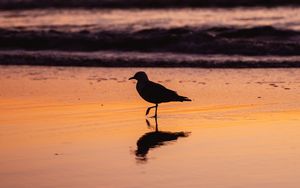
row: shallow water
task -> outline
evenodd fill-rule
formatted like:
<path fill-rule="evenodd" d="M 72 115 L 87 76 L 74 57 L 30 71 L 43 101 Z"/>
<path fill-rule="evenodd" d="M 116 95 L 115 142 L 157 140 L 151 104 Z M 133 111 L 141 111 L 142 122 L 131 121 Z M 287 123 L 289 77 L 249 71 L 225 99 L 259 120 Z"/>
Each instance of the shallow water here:
<path fill-rule="evenodd" d="M 300 55 L 292 56 L 281 56 L 277 55 L 259 56 L 235 55 L 205 55 L 173 53 L 147 52 L 126 52 L 108 51 L 86 52 L 73 52 L 51 51 L 47 50 L 39 51 L 33 51 L 14 50 L 10 51 L 4 51 L 0 52 L 0 64 L 5 65 L 26 65 L 61 66 L 68 66 L 75 67 L 73 66 L 90 67 L 183 67 L 206 68 L 300 68 Z"/>
<path fill-rule="evenodd" d="M 16 188 L 21 187 L 188 187 L 207 187 L 211 188 L 228 187 L 280 187 L 296 188 L 300 185 L 299 147 L 300 84 L 299 69 L 166 69 L 148 68 L 144 69 L 152 80 L 159 82 L 183 95 L 190 97 L 194 101 L 183 103 L 170 103 L 160 105 L 158 122 L 159 130 L 167 133 L 186 132 L 190 134 L 186 137 L 181 137 L 150 149 L 144 157 L 136 156 L 137 143 L 146 133 L 154 131 L 155 119 L 147 118 L 151 126 L 147 125 L 144 113 L 149 104 L 141 100 L 135 90 L 135 83 L 127 79 L 140 69 L 132 68 L 87 68 L 3 66 L 0 69 L 0 139 L 1 153 L 0 186 Z"/>

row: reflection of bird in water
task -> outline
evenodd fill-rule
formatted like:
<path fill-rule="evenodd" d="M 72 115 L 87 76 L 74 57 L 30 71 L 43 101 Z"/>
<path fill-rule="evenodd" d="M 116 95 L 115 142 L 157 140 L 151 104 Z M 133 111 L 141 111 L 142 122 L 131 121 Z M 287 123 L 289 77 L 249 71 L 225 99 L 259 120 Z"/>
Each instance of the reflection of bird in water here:
<path fill-rule="evenodd" d="M 148 102 L 155 104 L 155 106 L 149 107 L 146 112 L 146 116 L 152 108 L 155 108 L 155 116 L 153 117 L 157 117 L 157 112 L 158 104 L 166 102 L 179 101 L 181 102 L 186 101 L 192 101 L 187 97 L 181 96 L 176 93 L 176 92 L 169 89 L 157 83 L 155 83 L 149 80 L 145 72 L 137 72 L 133 77 L 129 78 L 129 80 L 134 79 L 138 80 L 137 81 L 136 89 L 141 97 Z"/>
<path fill-rule="evenodd" d="M 189 136 L 189 133 L 187 132 L 169 132 L 159 131 L 158 128 L 157 122 L 157 118 L 155 117 L 156 126 L 155 131 L 146 133 L 143 136 L 138 139 L 137 144 L 137 149 L 135 152 L 137 159 L 138 160 L 143 161 L 147 160 L 147 157 L 146 156 L 150 149 L 153 148 L 159 147 L 166 144 L 170 141 L 175 141 L 180 137 L 185 137 Z M 150 124 L 148 120 L 146 120 L 148 126 L 150 126 Z"/>

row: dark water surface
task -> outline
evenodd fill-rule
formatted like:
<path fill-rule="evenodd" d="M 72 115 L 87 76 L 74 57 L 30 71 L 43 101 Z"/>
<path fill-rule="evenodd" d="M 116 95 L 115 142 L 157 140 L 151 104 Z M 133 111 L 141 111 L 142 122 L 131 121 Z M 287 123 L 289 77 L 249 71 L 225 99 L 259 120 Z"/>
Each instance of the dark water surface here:
<path fill-rule="evenodd" d="M 216 67 L 217 62 L 206 60 L 211 58 L 216 59 L 227 67 L 300 67 L 300 8 L 282 7 L 280 8 L 239 8 L 223 9 L 219 8 L 177 9 L 97 9 L 90 10 L 84 9 L 47 9 L 3 11 L 0 12 L 0 64 L 35 64 L 56 65 L 72 65 L 89 66 L 174 66 L 179 61 L 181 66 L 200 67 Z M 77 53 L 84 53 L 86 58 L 77 58 Z M 139 54 L 148 57 L 146 62 Z M 63 51 L 64 59 L 60 58 Z M 203 59 L 208 63 L 204 66 Z M 94 63 L 89 63 L 92 58 Z M 253 59 L 249 64 L 249 58 Z M 221 57 L 225 57 L 223 61 Z"/>
<path fill-rule="evenodd" d="M 153 8 L 190 7 L 228 7 L 247 6 L 245 7 L 262 6 L 270 7 L 279 6 L 299 6 L 299 0 L 273 0 L 269 1 L 253 0 L 241 0 L 237 1 L 233 0 L 201 0 L 203 1 L 195 0 L 187 0 L 183 1 L 173 0 L 119 0 L 75 0 L 14 0 L 0 0 L 0 9 L 17 9 L 40 8 L 47 8 L 51 7 L 60 8 Z"/>

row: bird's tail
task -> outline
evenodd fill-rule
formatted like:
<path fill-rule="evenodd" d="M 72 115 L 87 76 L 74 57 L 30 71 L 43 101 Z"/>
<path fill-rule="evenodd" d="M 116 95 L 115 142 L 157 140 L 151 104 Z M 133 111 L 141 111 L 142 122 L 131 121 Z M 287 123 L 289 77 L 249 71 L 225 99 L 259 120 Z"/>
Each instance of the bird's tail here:
<path fill-rule="evenodd" d="M 182 102 L 185 101 L 193 101 L 187 97 L 183 96 L 178 96 L 178 101 Z"/>

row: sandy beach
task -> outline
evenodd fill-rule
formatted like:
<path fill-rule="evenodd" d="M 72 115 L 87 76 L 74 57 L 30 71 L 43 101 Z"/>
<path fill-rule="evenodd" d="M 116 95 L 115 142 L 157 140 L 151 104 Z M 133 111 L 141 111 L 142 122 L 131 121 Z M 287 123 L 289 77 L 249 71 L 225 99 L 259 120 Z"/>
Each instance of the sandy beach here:
<path fill-rule="evenodd" d="M 162 68 L 96 68 L 9 66 L 0 66 L 0 143 L 1 147 L 0 172 L 0 187 L 14 188 L 35 187 L 72 187 L 85 188 L 104 187 L 198 187 L 225 188 L 229 187 L 258 188 L 295 188 L 299 186 L 300 165 L 299 161 L 300 149 L 300 130 L 299 126 L 300 114 L 300 69 L 222 69 Z M 160 105 L 158 121 L 159 130 L 171 133 L 187 131 L 188 135 L 152 148 L 142 157 L 136 155 L 137 141 L 145 134 L 154 131 L 155 119 L 145 117 L 146 108 L 151 105 L 139 98 L 135 88 L 135 82 L 127 79 L 140 70 L 146 71 L 151 80 L 158 82 L 192 99 L 192 102 L 178 103 L 168 103 Z M 150 123 L 149 127 L 146 122 L 146 118 Z"/>

